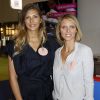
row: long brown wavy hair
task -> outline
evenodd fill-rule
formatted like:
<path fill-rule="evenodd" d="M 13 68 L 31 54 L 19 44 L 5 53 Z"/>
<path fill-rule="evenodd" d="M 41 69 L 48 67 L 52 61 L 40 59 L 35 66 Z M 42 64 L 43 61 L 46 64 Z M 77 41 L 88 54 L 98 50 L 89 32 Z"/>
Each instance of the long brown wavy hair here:
<path fill-rule="evenodd" d="M 19 18 L 20 16 L 19 21 L 18 28 L 18 32 L 15 38 L 16 38 L 15 41 L 15 47 L 14 45 L 15 55 L 17 53 L 18 54 L 23 48 L 28 41 L 27 38 L 27 29 L 25 23 L 25 18 L 27 11 L 32 9 L 37 11 L 39 15 L 42 20 L 41 24 L 40 22 L 39 32 L 43 33 L 42 40 L 43 40 L 41 44 L 42 44 L 46 41 L 47 37 L 45 23 L 42 18 L 42 14 L 39 8 L 33 3 L 28 3 L 30 4 L 25 5 L 21 12 Z"/>

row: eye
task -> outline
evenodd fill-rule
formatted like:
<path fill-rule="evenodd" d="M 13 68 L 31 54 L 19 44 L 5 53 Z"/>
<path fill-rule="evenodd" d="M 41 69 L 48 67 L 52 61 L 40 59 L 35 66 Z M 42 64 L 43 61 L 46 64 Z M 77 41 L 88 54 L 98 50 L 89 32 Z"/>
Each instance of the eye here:
<path fill-rule="evenodd" d="M 37 14 L 36 14 L 31 17 L 35 18 L 37 18 L 41 17 Z"/>
<path fill-rule="evenodd" d="M 30 18 L 31 17 L 27 16 L 25 18 L 26 20 Z"/>
<path fill-rule="evenodd" d="M 61 26 L 62 29 L 65 29 L 67 27 L 65 26 Z"/>
<path fill-rule="evenodd" d="M 73 29 L 77 27 L 75 25 L 71 25 L 71 26 L 69 27 Z"/>
<path fill-rule="evenodd" d="M 35 18 L 36 18 L 40 17 L 37 15 L 32 16 Z"/>

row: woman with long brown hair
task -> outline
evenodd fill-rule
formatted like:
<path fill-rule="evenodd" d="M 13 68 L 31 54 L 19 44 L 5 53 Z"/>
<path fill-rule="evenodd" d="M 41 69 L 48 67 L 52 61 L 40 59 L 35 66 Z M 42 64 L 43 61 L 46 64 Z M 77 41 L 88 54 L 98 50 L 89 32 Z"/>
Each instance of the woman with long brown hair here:
<path fill-rule="evenodd" d="M 19 25 L 18 35 L 17 33 L 14 43 L 9 45 L 8 48 L 9 69 L 10 83 L 12 90 L 16 100 L 52 100 L 52 87 L 53 89 L 52 82 L 52 71 L 53 63 L 54 51 L 56 50 L 57 46 L 56 42 L 51 37 L 47 37 L 44 21 L 43 21 L 41 12 L 32 2 L 31 4 L 27 4 L 23 9 L 21 13 Z"/>

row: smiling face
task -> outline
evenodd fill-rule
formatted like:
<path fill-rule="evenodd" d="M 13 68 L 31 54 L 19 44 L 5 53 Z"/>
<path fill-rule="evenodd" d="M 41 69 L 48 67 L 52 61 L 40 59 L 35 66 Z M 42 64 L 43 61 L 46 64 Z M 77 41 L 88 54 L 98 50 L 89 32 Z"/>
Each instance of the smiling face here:
<path fill-rule="evenodd" d="M 31 9 L 27 11 L 25 18 L 25 25 L 27 29 L 27 31 L 38 31 L 40 26 L 41 20 L 41 19 L 37 10 L 33 9 Z"/>
<path fill-rule="evenodd" d="M 75 23 L 75 21 L 69 18 L 70 19 L 63 19 L 60 25 L 60 30 L 61 36 L 64 40 L 65 41 L 74 41 L 75 40 L 75 36 L 77 31 Z"/>

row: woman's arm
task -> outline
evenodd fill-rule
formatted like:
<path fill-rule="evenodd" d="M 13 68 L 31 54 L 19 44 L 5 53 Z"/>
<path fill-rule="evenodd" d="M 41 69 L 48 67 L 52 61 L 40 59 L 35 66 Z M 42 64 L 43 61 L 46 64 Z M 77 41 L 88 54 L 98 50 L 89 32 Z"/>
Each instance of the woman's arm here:
<path fill-rule="evenodd" d="M 93 77 L 94 67 L 93 54 L 91 49 L 89 48 L 87 48 L 83 54 L 84 55 L 83 58 L 84 59 L 83 62 L 83 68 L 84 76 L 84 80 L 86 95 L 85 100 L 94 100 L 93 96 L 94 90 L 94 82 Z"/>
<path fill-rule="evenodd" d="M 19 87 L 17 79 L 17 77 L 14 67 L 13 61 L 9 55 L 8 58 L 9 68 L 8 66 L 9 74 L 10 84 L 13 92 L 16 100 L 22 100 L 22 98 Z"/>

